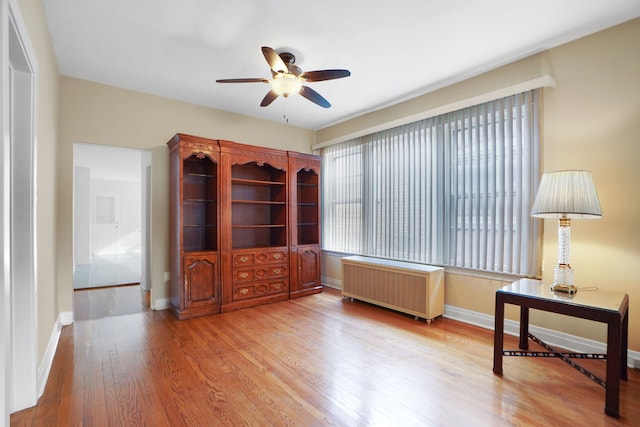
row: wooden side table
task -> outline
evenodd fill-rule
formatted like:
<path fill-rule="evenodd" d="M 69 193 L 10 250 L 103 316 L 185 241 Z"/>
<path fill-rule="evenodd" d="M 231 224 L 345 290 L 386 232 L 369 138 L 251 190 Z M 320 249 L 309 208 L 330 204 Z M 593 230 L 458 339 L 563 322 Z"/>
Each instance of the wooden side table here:
<path fill-rule="evenodd" d="M 606 388 L 605 414 L 619 418 L 619 403 L 620 379 L 627 380 L 628 318 L 629 297 L 626 293 L 599 291 L 579 291 L 573 298 L 565 294 L 552 293 L 547 285 L 533 279 L 522 279 L 500 289 L 496 292 L 493 372 L 502 376 L 502 356 L 558 357 L 602 386 Z M 606 323 L 608 327 L 606 354 L 593 354 L 560 352 L 555 350 L 529 333 L 529 308 Z M 520 305 L 520 323 L 519 350 L 504 350 L 504 304 Z M 606 359 L 606 382 L 573 361 L 574 358 Z M 544 352 L 527 351 L 529 338 L 542 346 L 548 351 Z"/>

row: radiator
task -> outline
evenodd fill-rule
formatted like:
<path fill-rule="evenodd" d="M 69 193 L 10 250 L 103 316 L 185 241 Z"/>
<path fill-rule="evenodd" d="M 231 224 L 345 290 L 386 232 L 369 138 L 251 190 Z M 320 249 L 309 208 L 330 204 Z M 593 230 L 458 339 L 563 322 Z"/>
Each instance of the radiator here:
<path fill-rule="evenodd" d="M 349 256 L 341 259 L 342 265 L 342 279 L 343 297 L 363 301 L 415 316 L 426 319 L 428 323 L 434 318 L 442 315 L 444 310 L 444 268 L 440 267 L 361 256 Z"/>

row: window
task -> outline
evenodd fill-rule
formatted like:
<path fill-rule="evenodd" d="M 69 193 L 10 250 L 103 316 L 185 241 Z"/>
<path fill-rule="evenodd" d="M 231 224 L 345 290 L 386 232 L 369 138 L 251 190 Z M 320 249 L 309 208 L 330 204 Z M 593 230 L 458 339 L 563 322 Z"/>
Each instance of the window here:
<path fill-rule="evenodd" d="M 540 230 L 529 214 L 539 177 L 540 150 L 538 116 L 538 91 L 530 91 L 323 148 L 323 249 L 327 250 L 462 268 L 529 276 L 539 275 L 539 254 Z"/>

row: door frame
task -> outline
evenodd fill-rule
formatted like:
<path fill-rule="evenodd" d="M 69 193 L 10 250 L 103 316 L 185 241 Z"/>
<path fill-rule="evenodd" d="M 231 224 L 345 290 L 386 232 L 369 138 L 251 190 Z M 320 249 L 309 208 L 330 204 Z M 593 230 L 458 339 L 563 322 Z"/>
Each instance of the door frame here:
<path fill-rule="evenodd" d="M 95 197 L 99 194 L 117 194 L 103 191 L 94 193 L 87 189 L 87 200 L 91 206 L 87 211 L 81 213 L 76 209 L 77 187 L 76 167 L 80 166 L 76 162 L 75 154 L 76 146 L 82 146 L 85 150 L 93 148 L 134 151 L 140 153 L 140 185 L 141 207 L 140 211 L 141 233 L 141 269 L 140 286 L 146 292 L 151 291 L 151 180 L 152 168 L 150 151 L 140 148 L 94 144 L 83 142 L 74 142 L 74 153 L 73 166 L 74 170 L 73 179 L 73 207 L 72 230 L 76 230 L 77 215 L 88 215 L 87 223 L 89 228 L 86 232 L 90 234 L 89 251 L 89 256 L 93 258 L 93 229 L 95 225 Z M 72 239 L 73 267 L 76 267 L 76 236 Z"/>
<path fill-rule="evenodd" d="M 16 0 L 0 0 L 0 29 L 2 33 L 0 51 L 0 61 L 2 90 L 0 131 L 2 136 L 0 151 L 0 166 L 3 179 L 0 185 L 0 284 L 2 295 L 0 310 L 0 381 L 5 396 L 0 403 L 0 413 L 7 425 L 10 413 L 35 405 L 38 397 L 37 338 L 36 212 L 36 180 L 37 90 L 38 68 L 35 54 Z"/>

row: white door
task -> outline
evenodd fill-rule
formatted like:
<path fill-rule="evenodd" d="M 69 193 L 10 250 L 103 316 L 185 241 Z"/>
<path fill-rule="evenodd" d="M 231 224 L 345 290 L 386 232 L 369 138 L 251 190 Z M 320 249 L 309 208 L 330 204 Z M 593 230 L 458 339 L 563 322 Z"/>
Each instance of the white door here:
<path fill-rule="evenodd" d="M 93 201 L 93 221 L 91 233 L 91 251 L 93 255 L 113 254 L 120 252 L 120 230 L 119 226 L 120 206 L 120 198 L 118 193 L 97 192 L 94 196 Z"/>

